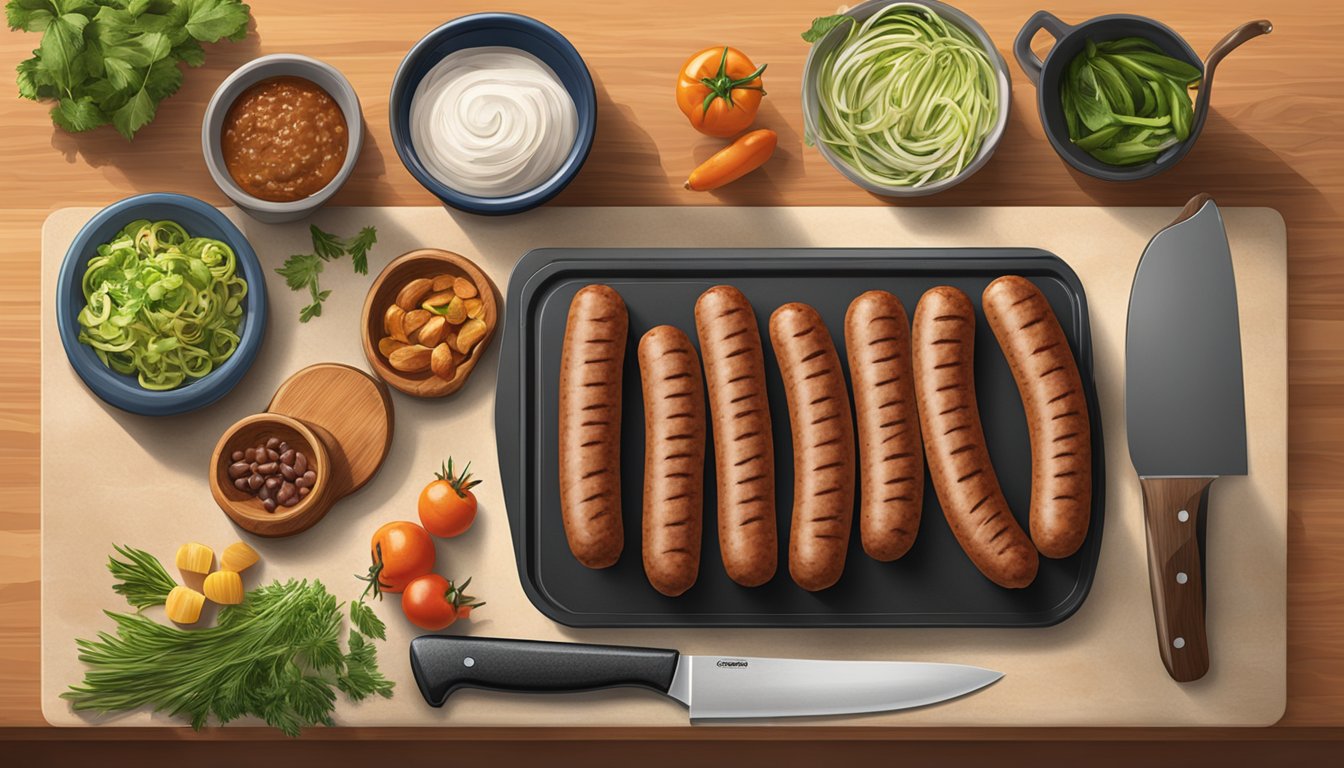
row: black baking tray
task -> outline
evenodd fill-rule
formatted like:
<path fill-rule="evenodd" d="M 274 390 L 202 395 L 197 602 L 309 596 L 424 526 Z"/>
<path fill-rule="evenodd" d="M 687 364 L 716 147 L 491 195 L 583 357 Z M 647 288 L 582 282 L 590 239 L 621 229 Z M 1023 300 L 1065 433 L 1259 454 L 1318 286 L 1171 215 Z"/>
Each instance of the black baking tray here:
<path fill-rule="evenodd" d="M 549 618 L 572 627 L 1040 627 L 1062 622 L 1079 608 L 1090 590 L 1100 549 L 1104 514 L 1104 448 L 1093 371 L 1089 319 L 1083 285 L 1059 257 L 1038 249 L 553 249 L 532 250 L 519 261 L 509 281 L 497 392 L 496 429 L 503 486 L 521 582 L 532 603 Z M 1006 274 L 1025 275 L 1041 289 L 1057 315 L 1079 364 L 1092 424 L 1093 502 L 1089 535 L 1078 553 L 1061 561 L 1043 558 L 1035 583 L 1023 590 L 1003 590 L 982 576 L 955 542 L 927 476 L 922 523 L 913 549 L 895 563 L 874 562 L 862 550 L 856 521 L 843 578 L 831 588 L 814 594 L 795 586 L 787 571 L 787 551 L 793 496 L 792 450 L 786 398 L 767 332 L 769 314 L 789 301 L 805 301 L 820 311 L 844 360 L 843 317 L 850 301 L 865 290 L 879 288 L 897 294 L 911 316 L 923 291 L 939 284 L 962 289 L 977 307 L 975 380 L 989 451 L 1004 492 L 1019 522 L 1026 528 L 1030 494 L 1031 460 L 1024 409 L 1008 366 L 979 306 L 981 293 L 991 280 Z M 636 346 L 646 330 L 663 323 L 680 327 L 695 341 L 694 302 L 704 290 L 716 284 L 734 284 L 752 301 L 762 335 L 775 446 L 780 568 L 771 583 L 744 589 L 726 577 L 718 547 L 712 434 L 708 436 L 702 557 L 698 582 L 680 597 L 664 597 L 650 586 L 641 567 L 641 532 L 644 425 Z M 630 318 L 623 387 L 621 474 L 625 540 L 620 562 L 602 571 L 582 567 L 569 551 L 562 525 L 558 478 L 558 385 L 561 350 L 570 300 L 581 287 L 591 283 L 609 284 L 625 298 Z"/>

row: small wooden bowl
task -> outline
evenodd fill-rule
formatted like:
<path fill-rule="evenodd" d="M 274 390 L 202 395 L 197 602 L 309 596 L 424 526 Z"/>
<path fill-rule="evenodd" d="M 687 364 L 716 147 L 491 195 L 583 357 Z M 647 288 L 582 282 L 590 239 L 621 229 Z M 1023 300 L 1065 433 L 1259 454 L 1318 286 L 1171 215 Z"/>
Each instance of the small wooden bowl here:
<path fill-rule="evenodd" d="M 420 249 L 402 255 L 387 265 L 374 281 L 367 294 L 361 320 L 363 348 L 367 359 L 375 374 L 392 387 L 406 394 L 418 397 L 442 397 L 453 393 L 462 387 L 492 340 L 498 320 L 497 299 L 494 285 L 476 264 L 459 254 L 437 249 Z M 458 364 L 453 380 L 445 380 L 429 371 L 413 374 L 395 371 L 377 349 L 378 341 L 387 335 L 383 326 L 384 314 L 404 285 L 417 278 L 434 277 L 445 274 L 464 277 L 475 285 L 484 308 L 485 335 Z"/>
<path fill-rule="evenodd" d="M 210 476 L 211 492 L 221 509 L 242 528 L 262 536 L 286 536 L 308 528 L 326 514 L 336 497 L 330 493 L 332 466 L 325 439 L 317 430 L 294 418 L 274 413 L 261 413 L 243 418 L 225 431 L 214 451 Z M 271 437 L 277 437 L 308 456 L 310 468 L 316 473 L 316 481 L 307 497 L 292 507 L 277 506 L 275 512 L 267 512 L 259 499 L 236 488 L 227 474 L 232 452 L 254 446 Z"/>

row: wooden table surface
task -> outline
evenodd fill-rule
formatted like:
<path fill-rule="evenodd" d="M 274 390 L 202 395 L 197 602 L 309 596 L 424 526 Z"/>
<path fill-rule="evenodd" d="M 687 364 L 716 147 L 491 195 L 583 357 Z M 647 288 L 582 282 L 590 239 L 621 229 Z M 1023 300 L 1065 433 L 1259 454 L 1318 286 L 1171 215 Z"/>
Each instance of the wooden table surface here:
<path fill-rule="evenodd" d="M 396 65 L 414 40 L 448 18 L 479 10 L 511 10 L 537 17 L 566 34 L 588 61 L 600 99 L 597 139 L 580 177 L 551 205 L 887 205 L 850 184 L 804 144 L 798 84 L 808 47 L 798 37 L 812 17 L 834 12 L 828 0 L 776 0 L 731 4 L 716 0 L 599 3 L 558 0 L 493 4 L 436 0 L 253 0 L 254 30 L 245 42 L 208 45 L 205 67 L 187 71 L 183 91 L 162 104 L 156 120 L 129 143 L 109 129 L 73 136 L 53 129 L 43 107 L 10 94 L 0 99 L 0 345 L 6 365 L 0 368 L 0 721 L 14 738 L 154 738 L 145 733 L 55 731 L 46 727 L 39 709 L 39 393 L 37 333 L 40 226 L 51 210 L 71 205 L 102 205 L 141 191 L 177 191 L 227 205 L 205 170 L 199 147 L 199 124 L 210 93 L 231 70 L 261 53 L 298 52 L 328 61 L 349 76 L 363 103 L 368 132 L 354 177 L 332 201 L 339 205 L 429 205 L 437 202 L 406 173 L 392 147 L 387 125 L 387 94 Z M 1197 146 L 1175 170 L 1145 182 L 1119 186 L 1070 171 L 1045 141 L 1035 108 L 1035 91 L 1009 54 L 1013 37 L 1041 0 L 960 0 L 957 5 L 980 21 L 1010 61 L 1014 100 L 1007 131 L 995 156 L 975 177 L 947 193 L 902 204 L 952 206 L 1009 205 L 1181 205 L 1196 192 L 1211 192 L 1222 206 L 1274 206 L 1287 220 L 1289 247 L 1289 597 L 1287 711 L 1278 727 L 1255 731 L 965 732 L 769 729 L 772 738 L 1010 739 L 1198 740 L 1333 739 L 1344 724 L 1344 434 L 1344 142 L 1343 5 L 1317 0 L 1062 1 L 1047 7 L 1069 23 L 1116 11 L 1157 16 L 1203 52 L 1238 23 L 1267 16 L 1276 24 L 1273 35 L 1252 41 L 1221 65 L 1211 115 Z M 690 169 L 720 145 L 690 129 L 672 101 L 672 77 L 688 53 L 711 44 L 733 44 L 769 66 L 760 124 L 778 131 L 781 145 L 767 169 L 713 195 L 684 192 L 680 184 Z M 8 31 L 0 35 L 0 71 L 8 72 L 37 45 L 38 36 Z M 750 731 L 715 729 L 714 738 L 751 737 Z M 89 514 L 115 514 L 117 499 Z M 654 739 L 659 734 L 590 734 Z"/>

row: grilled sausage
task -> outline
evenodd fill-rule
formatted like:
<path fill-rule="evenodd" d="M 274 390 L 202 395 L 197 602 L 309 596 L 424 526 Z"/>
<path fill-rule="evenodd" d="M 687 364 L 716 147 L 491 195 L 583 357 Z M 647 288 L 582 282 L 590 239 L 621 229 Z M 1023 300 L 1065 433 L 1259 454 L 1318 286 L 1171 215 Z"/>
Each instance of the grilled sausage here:
<path fill-rule="evenodd" d="M 710 288 L 698 300 L 695 307 L 696 326 L 703 358 L 713 429 L 717 484 L 719 540 L 723 563 L 729 578 L 743 586 L 757 586 L 768 582 L 776 573 L 778 548 L 775 509 L 773 440 L 761 342 L 753 308 L 741 291 L 727 285 Z"/>
<path fill-rule="evenodd" d="M 987 319 L 1011 367 L 1026 413 L 1032 451 L 1032 489 L 1030 515 L 1031 538 L 1041 554 L 1053 558 L 1069 557 L 1079 549 L 1088 532 L 1091 503 L 1091 439 L 1089 415 L 1080 375 L 1061 326 L 1044 295 L 1029 281 L 1019 276 L 1004 276 L 991 283 L 982 294 L 982 303 Z"/>
<path fill-rule="evenodd" d="M 873 290 L 863 293 L 850 304 L 845 319 L 845 338 L 857 423 L 861 484 L 860 527 L 862 546 L 869 556 L 880 561 L 892 561 L 908 552 L 918 533 L 924 494 L 924 460 L 913 384 L 908 317 L 900 300 L 887 291 Z"/>
<path fill-rule="evenodd" d="M 839 359 L 824 322 L 811 306 L 792 302 L 777 309 L 770 318 L 770 336 L 784 382 L 790 414 L 794 460 L 794 501 L 790 534 L 789 569 L 795 582 L 808 591 L 818 591 L 832 586 L 842 576 L 850 537 L 854 502 L 855 447 L 849 399 Z"/>
<path fill-rule="evenodd" d="M 591 568 L 606 568 L 617 562 L 623 547 L 620 481 L 620 440 L 622 373 L 628 326 L 627 308 L 618 293 L 606 285 L 589 285 L 580 290 L 571 302 L 563 344 L 559 388 L 559 478 L 563 522 L 570 549 L 580 563 Z"/>
<path fill-rule="evenodd" d="M 964 292 L 942 285 L 926 292 L 917 306 L 913 326 L 913 347 L 915 387 L 929 473 L 946 518 L 961 546 L 980 571 L 993 582 L 1007 588 L 1024 588 L 1034 580 L 1039 566 L 1038 553 L 1013 516 L 997 480 L 986 445 L 976 399 L 973 373 L 975 312 Z"/>
<path fill-rule="evenodd" d="M 645 452 L 642 553 L 645 572 L 652 586 L 663 595 L 677 596 L 689 589 L 697 579 L 701 547 L 703 478 L 706 424 L 703 386 L 698 355 L 686 334 L 674 327 L 665 325 L 653 328 L 644 335 L 638 348 L 645 416 Z"/>

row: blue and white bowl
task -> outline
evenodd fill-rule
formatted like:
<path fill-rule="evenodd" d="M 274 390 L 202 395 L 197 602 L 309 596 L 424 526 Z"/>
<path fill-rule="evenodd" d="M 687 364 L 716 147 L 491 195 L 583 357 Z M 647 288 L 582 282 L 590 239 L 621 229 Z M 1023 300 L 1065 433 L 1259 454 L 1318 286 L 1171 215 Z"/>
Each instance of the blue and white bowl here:
<path fill-rule="evenodd" d="M 239 229 L 216 208 L 200 200 L 180 194 L 154 193 L 126 198 L 103 209 L 80 230 L 67 253 L 58 276 L 56 302 L 57 322 L 64 350 L 74 370 L 94 394 L 115 407 L 137 414 L 156 416 L 176 415 L 208 406 L 226 395 L 246 374 L 260 350 L 267 322 L 267 297 L 264 271 L 252 247 Z M 191 235 L 212 238 L 227 243 L 236 253 L 238 269 L 248 286 L 240 329 L 240 344 L 231 357 L 200 379 L 194 379 L 173 390 L 157 391 L 141 388 L 135 376 L 118 373 L 104 365 L 92 348 L 79 342 L 78 314 L 86 305 L 81 285 L 88 264 L 100 245 L 108 242 L 130 222 L 142 219 L 176 221 Z"/>
<path fill-rule="evenodd" d="M 594 83 L 582 57 L 570 42 L 556 30 L 532 18 L 510 13 L 479 13 L 458 18 L 435 29 L 414 45 L 402 61 L 394 77 L 390 96 L 389 119 L 394 147 L 406 168 L 419 183 L 450 207 L 476 214 L 495 215 L 519 213 L 541 205 L 559 194 L 577 174 L 587 159 L 595 133 L 597 108 Z M 573 100 L 578 113 L 578 132 L 569 153 L 558 170 L 538 186 L 518 194 L 502 197 L 484 197 L 463 193 L 444 184 L 430 174 L 418 156 L 411 138 L 410 109 L 415 92 L 424 76 L 445 57 L 459 50 L 491 46 L 511 47 L 534 55 L 553 70 Z"/>

